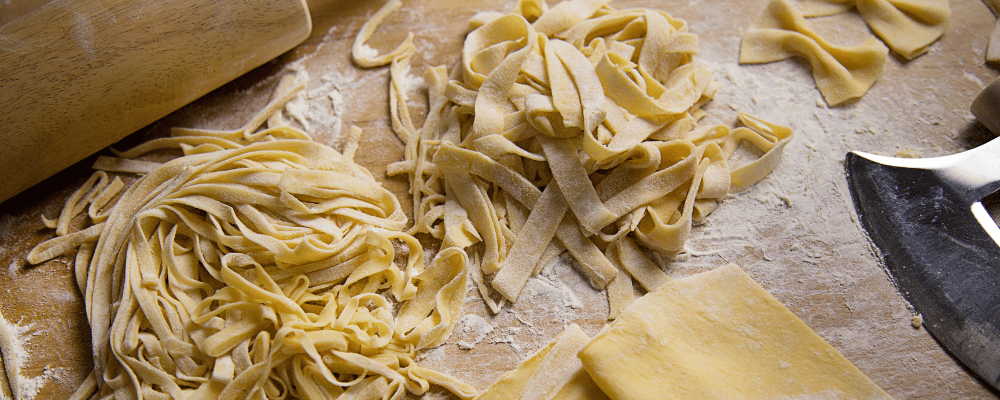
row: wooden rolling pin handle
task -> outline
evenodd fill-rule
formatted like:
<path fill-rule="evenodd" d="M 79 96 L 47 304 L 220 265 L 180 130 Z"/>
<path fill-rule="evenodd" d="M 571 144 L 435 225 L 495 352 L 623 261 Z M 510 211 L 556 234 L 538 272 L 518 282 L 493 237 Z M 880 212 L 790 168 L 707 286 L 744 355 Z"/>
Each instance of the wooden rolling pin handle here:
<path fill-rule="evenodd" d="M 0 202 L 7 199 L 287 51 L 304 41 L 312 30 L 309 12 L 305 0 L 55 0 L 40 8 L 0 27 Z"/>

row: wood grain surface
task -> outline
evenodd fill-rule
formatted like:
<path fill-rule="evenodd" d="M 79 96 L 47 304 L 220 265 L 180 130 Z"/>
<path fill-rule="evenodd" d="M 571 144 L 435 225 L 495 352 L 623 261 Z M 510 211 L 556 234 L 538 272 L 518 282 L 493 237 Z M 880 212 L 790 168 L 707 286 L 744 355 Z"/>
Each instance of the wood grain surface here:
<path fill-rule="evenodd" d="M 749 67 L 737 64 L 741 37 L 768 0 L 616 0 L 614 8 L 656 7 L 685 20 L 701 40 L 697 61 L 709 66 L 723 90 L 706 108 L 712 119 L 731 124 L 740 110 L 793 128 L 796 135 L 777 170 L 757 185 L 724 201 L 706 225 L 695 227 L 687 255 L 658 258 L 669 275 L 680 278 L 734 261 L 893 397 L 904 399 L 986 399 L 998 396 L 951 358 L 926 331 L 910 324 L 914 314 L 893 287 L 856 222 L 843 171 L 843 155 L 852 149 L 893 156 L 902 150 L 934 157 L 974 147 L 994 137 L 975 121 L 968 109 L 972 100 L 998 73 L 984 62 L 987 41 L 996 19 L 980 0 L 951 0 L 953 22 L 944 36 L 927 54 L 908 62 L 891 55 L 880 79 L 862 99 L 837 108 L 826 107 L 812 80 L 808 63 L 799 59 Z M 266 103 L 285 67 L 296 66 L 312 77 L 304 95 L 337 117 L 311 120 L 313 138 L 339 149 L 341 136 L 352 123 L 365 129 L 357 159 L 409 207 L 406 179 L 385 177 L 385 165 L 402 158 L 403 146 L 389 128 L 387 68 L 359 69 L 350 62 L 350 46 L 362 24 L 381 7 L 382 1 L 313 1 L 313 29 L 310 38 L 291 51 L 126 138 L 113 147 L 125 148 L 166 133 L 169 127 L 237 128 Z M 72 258 L 63 257 L 32 267 L 23 261 L 30 248 L 54 235 L 41 224 L 41 215 L 54 217 L 69 194 L 90 175 L 90 157 L 0 205 L 0 268 L 0 310 L 9 322 L 26 329 L 24 341 L 30 356 L 24 365 L 24 377 L 53 376 L 35 398 L 65 398 L 93 367 L 88 350 L 89 336 L 81 297 L 73 279 Z M 471 289 L 464 317 L 447 344 L 426 352 L 422 364 L 455 375 L 481 390 L 572 322 L 592 336 L 606 324 L 607 305 L 602 293 L 589 288 L 565 259 L 543 276 L 531 280 L 521 301 L 493 316 Z M 386 51 L 413 31 L 417 48 L 410 74 L 419 77 L 427 66 L 452 65 L 458 60 L 468 18 L 482 10 L 511 11 L 514 0 L 466 1 L 462 0 L 405 1 L 403 9 L 391 15 L 369 44 Z M 855 13 L 812 20 L 820 34 L 839 44 L 855 44 L 873 35 Z M 412 95 L 414 116 L 423 112 L 418 89 Z M 427 398 L 448 398 L 435 391 Z"/>
<path fill-rule="evenodd" d="M 232 80 L 301 43 L 310 33 L 309 13 L 304 0 L 228 1 L 178 0 L 164 3 L 156 0 L 54 0 L 0 27 L 0 65 L 5 71 L 0 87 L 0 166 L 0 202 Z"/>

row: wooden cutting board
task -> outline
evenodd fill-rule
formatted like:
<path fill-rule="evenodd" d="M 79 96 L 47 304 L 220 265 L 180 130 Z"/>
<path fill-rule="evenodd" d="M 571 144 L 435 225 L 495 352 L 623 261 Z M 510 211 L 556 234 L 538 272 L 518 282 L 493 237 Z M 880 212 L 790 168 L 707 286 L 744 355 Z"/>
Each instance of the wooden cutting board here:
<path fill-rule="evenodd" d="M 891 395 L 898 398 L 996 398 L 947 354 L 925 331 L 912 326 L 912 314 L 878 263 L 855 219 L 843 172 L 843 154 L 854 149 L 894 156 L 902 150 L 930 157 L 958 152 L 994 137 L 972 119 L 968 107 L 974 97 L 998 72 L 984 63 L 985 49 L 995 18 L 980 0 L 952 0 L 953 20 L 946 34 L 928 53 L 908 63 L 891 56 L 880 79 L 863 99 L 839 108 L 826 108 L 814 85 L 808 63 L 798 59 L 754 67 L 737 65 L 740 37 L 768 0 L 705 0 L 659 1 L 618 0 L 611 4 L 617 8 L 655 7 L 685 20 L 700 39 L 699 61 L 707 65 L 723 88 L 706 109 L 712 119 L 731 124 L 739 110 L 794 128 L 796 135 L 777 170 L 758 185 L 723 202 L 707 224 L 695 228 L 687 254 L 658 260 L 671 276 L 682 277 L 734 261 Z M 406 179 L 385 177 L 385 164 L 401 159 L 403 146 L 389 129 L 387 68 L 362 70 L 351 65 L 350 47 L 360 27 L 383 2 L 316 1 L 313 10 L 313 34 L 304 44 L 121 141 L 119 149 L 165 134 L 169 127 L 237 128 L 266 103 L 283 69 L 295 65 L 311 77 L 302 105 L 314 139 L 339 148 L 341 135 L 352 123 L 365 129 L 356 161 L 368 168 L 409 207 Z M 21 327 L 21 341 L 29 355 L 22 375 L 40 386 L 37 398 L 65 398 L 91 369 L 82 299 L 73 280 L 72 258 L 64 257 L 33 267 L 23 261 L 29 249 L 54 234 L 41 225 L 40 215 L 55 216 L 67 196 L 89 176 L 89 159 L 0 205 L 0 268 L 0 308 L 8 322 Z M 492 316 L 472 289 L 463 317 L 449 342 L 424 354 L 422 364 L 457 376 L 482 389 L 572 322 L 594 335 L 604 324 L 607 306 L 602 293 L 592 290 L 564 259 L 528 284 L 525 300 Z M 448 0 L 406 1 L 403 9 L 391 15 L 369 44 L 386 51 L 413 31 L 417 48 L 410 73 L 419 99 L 419 77 L 426 67 L 457 62 L 468 18 L 482 10 L 511 11 L 514 0 L 493 0 L 477 3 Z M 872 34 L 854 13 L 812 20 L 820 34 L 839 44 L 856 44 Z M 423 105 L 413 104 L 413 115 L 421 115 Z"/>

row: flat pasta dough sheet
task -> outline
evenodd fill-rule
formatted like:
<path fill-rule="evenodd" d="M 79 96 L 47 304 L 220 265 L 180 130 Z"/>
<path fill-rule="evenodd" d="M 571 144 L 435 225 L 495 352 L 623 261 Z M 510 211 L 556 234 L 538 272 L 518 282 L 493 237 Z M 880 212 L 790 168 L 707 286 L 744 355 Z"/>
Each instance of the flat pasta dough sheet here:
<path fill-rule="evenodd" d="M 701 274 L 671 281 L 632 303 L 613 324 L 579 352 L 584 368 L 605 393 L 614 399 L 763 399 L 796 398 L 885 399 L 892 398 L 735 265 L 731 264 Z"/>

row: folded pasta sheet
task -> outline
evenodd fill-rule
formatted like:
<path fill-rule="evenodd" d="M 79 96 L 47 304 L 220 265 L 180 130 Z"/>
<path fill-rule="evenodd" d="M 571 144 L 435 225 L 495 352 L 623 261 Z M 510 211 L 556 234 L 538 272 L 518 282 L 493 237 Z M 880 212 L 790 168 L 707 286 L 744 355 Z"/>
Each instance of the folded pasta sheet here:
<path fill-rule="evenodd" d="M 701 274 L 669 282 L 634 302 L 613 324 L 579 352 L 583 366 L 600 388 L 612 399 L 753 399 L 786 398 L 887 399 L 891 398 L 838 352 L 735 265 L 728 265 Z"/>
<path fill-rule="evenodd" d="M 817 87 L 829 105 L 834 106 L 862 97 L 875 83 L 882 72 L 889 49 L 881 42 L 873 37 L 860 44 L 852 46 L 838 46 L 824 39 L 812 28 L 802 13 L 788 0 L 772 0 L 744 36 L 741 44 L 740 63 L 768 63 L 798 56 L 805 58 L 810 64 Z"/>
<path fill-rule="evenodd" d="M 908 61 L 927 52 L 932 44 L 942 37 L 950 21 L 951 13 L 947 0 L 901 1 L 866 0 L 772 0 L 743 37 L 740 53 L 740 63 L 768 63 L 798 56 L 807 59 L 811 66 L 816 84 L 828 104 L 834 106 L 859 98 L 869 90 L 881 74 L 890 49 Z M 873 37 L 855 46 L 837 46 L 822 37 L 809 25 L 807 18 L 832 15 L 846 12 L 852 8 L 856 10 L 879 39 Z"/>
<path fill-rule="evenodd" d="M 874 33 L 880 37 L 892 50 L 907 60 L 915 58 L 927 52 L 930 45 L 943 36 L 951 20 L 951 10 L 947 0 L 895 0 L 891 1 L 881 0 L 801 0 L 800 6 L 804 15 L 808 17 L 826 16 L 845 12 L 853 7 Z"/>

